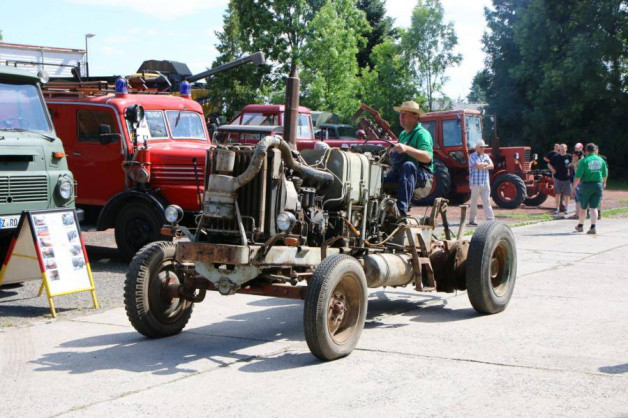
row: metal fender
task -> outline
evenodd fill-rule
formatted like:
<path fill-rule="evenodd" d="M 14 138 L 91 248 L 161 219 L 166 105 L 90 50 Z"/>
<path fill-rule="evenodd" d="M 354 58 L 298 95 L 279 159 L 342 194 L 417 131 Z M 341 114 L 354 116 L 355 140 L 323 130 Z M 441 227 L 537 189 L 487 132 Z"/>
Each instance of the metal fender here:
<path fill-rule="evenodd" d="M 162 196 L 134 190 L 126 190 L 111 197 L 100 212 L 97 223 L 97 230 L 101 231 L 115 226 L 116 217 L 124 205 L 135 200 L 139 200 L 147 203 L 162 217 L 164 217 L 165 207 L 169 204 Z"/>

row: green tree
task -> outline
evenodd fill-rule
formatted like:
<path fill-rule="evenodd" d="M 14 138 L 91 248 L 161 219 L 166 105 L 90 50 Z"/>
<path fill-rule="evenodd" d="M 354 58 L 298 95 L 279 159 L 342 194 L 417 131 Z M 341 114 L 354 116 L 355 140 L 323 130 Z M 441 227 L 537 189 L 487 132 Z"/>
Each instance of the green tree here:
<path fill-rule="evenodd" d="M 436 93 L 442 93 L 442 88 L 446 80 L 445 72 L 448 68 L 461 62 L 462 56 L 453 52 L 458 42 L 452 22 L 444 24 L 444 11 L 440 0 L 418 0 L 417 6 L 413 8 L 410 28 L 402 33 L 402 45 L 412 64 L 419 84 L 427 97 L 428 109 L 432 111 Z"/>
<path fill-rule="evenodd" d="M 364 45 L 366 41 L 362 34 L 369 31 L 369 27 L 364 13 L 356 8 L 354 0 L 328 0 L 316 15 L 308 26 L 308 37 L 302 53 L 303 69 L 301 76 L 303 84 L 302 88 L 303 104 L 311 108 L 335 112 L 342 118 L 346 120 L 359 106 L 358 98 L 360 85 L 358 79 L 359 69 L 356 56 L 360 45 Z"/>
<path fill-rule="evenodd" d="M 393 107 L 407 100 L 415 100 L 423 106 L 425 99 L 418 94 L 418 87 L 407 55 L 403 53 L 401 46 L 394 40 L 389 38 L 373 49 L 371 56 L 373 63 L 373 68 L 363 70 L 362 77 L 363 90 L 362 101 L 379 111 L 382 117 L 388 121 L 395 132 L 400 130 L 398 116 Z"/>
<path fill-rule="evenodd" d="M 247 64 L 215 75 L 207 80 L 207 86 L 211 103 L 218 108 L 219 112 L 229 118 L 234 117 L 235 113 L 247 104 L 259 102 L 262 92 L 261 88 L 264 78 L 268 76 L 270 70 L 269 66 L 255 67 Z M 213 64 L 214 67 L 236 59 L 251 52 L 249 45 L 245 44 L 240 36 L 241 26 L 238 13 L 232 9 L 232 4 L 236 2 L 232 0 L 224 15 L 223 31 L 216 33 L 219 42 L 216 47 L 220 55 Z"/>
<path fill-rule="evenodd" d="M 370 57 L 373 48 L 383 42 L 387 39 L 395 36 L 396 32 L 393 28 L 393 19 L 386 16 L 385 0 L 357 0 L 357 8 L 366 13 L 366 18 L 372 30 L 367 34 L 367 43 L 360 50 L 358 54 L 358 63 L 361 68 L 368 66 L 372 68 L 374 64 Z"/>
<path fill-rule="evenodd" d="M 572 1 L 569 7 L 544 0 L 511 1 L 494 0 L 494 10 L 486 10 L 489 32 L 483 39 L 488 56 L 488 100 L 492 110 L 499 113 L 501 137 L 507 141 L 529 144 L 543 152 L 556 140 L 569 143 L 594 141 L 600 145 L 601 153 L 609 156 L 610 166 L 620 170 L 628 156 L 624 143 L 628 140 L 628 123 L 624 115 L 628 109 L 628 79 L 626 69 L 628 54 L 628 3 L 620 0 Z"/>
<path fill-rule="evenodd" d="M 467 97 L 467 101 L 474 103 L 485 103 L 487 99 L 487 95 L 489 76 L 487 70 L 484 70 L 477 72 L 473 79 L 472 84 L 469 95 Z"/>

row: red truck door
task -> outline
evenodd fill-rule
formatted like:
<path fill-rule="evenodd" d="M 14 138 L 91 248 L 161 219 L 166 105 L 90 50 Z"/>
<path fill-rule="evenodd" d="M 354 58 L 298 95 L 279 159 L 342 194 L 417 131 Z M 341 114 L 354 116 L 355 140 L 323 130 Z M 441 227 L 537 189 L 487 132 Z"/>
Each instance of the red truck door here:
<path fill-rule="evenodd" d="M 120 120 L 112 108 L 95 106 L 81 106 L 74 104 L 57 105 L 48 103 L 53 110 L 55 127 L 64 145 L 65 150 L 68 155 L 68 164 L 77 182 L 77 203 L 87 205 L 104 205 L 108 199 L 117 193 L 124 190 L 124 172 L 121 165 L 122 161 L 122 146 L 125 139 L 121 131 Z M 118 134 L 111 143 L 105 145 L 101 143 L 99 128 L 101 124 L 110 125 L 112 133 Z"/>

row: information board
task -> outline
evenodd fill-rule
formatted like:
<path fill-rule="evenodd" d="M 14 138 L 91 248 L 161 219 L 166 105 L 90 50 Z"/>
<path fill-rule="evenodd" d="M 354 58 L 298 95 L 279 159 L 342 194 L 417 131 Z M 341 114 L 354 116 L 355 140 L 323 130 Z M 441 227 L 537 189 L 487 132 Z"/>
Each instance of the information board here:
<path fill-rule="evenodd" d="M 13 283 L 39 279 L 43 279 L 40 295 L 45 287 L 47 293 L 53 317 L 57 315 L 51 297 L 91 290 L 94 303 L 94 307 L 98 307 L 91 271 L 75 211 L 71 209 L 57 210 L 25 211 L 21 216 L 16 235 L 13 240 L 0 275 L 0 283 Z"/>

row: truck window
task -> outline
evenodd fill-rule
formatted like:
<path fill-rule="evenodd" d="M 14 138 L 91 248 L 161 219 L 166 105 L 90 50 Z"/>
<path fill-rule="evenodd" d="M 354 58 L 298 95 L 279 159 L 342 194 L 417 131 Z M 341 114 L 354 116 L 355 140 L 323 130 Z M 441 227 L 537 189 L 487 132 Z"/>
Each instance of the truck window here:
<path fill-rule="evenodd" d="M 244 113 L 242 116 L 242 125 L 255 125 L 270 126 L 274 126 L 278 125 L 277 114 L 252 113 Z"/>
<path fill-rule="evenodd" d="M 451 119 L 442 121 L 443 137 L 443 147 L 462 147 L 462 132 L 459 120 L 457 119 Z"/>
<path fill-rule="evenodd" d="M 149 139 L 160 139 L 168 138 L 168 133 L 164 116 L 162 111 L 147 110 L 149 111 L 145 111 L 145 117 L 148 127 L 150 135 Z"/>
<path fill-rule="evenodd" d="M 436 138 L 436 121 L 427 121 L 425 122 L 421 122 L 422 127 L 426 129 L 430 134 L 432 138 L 433 144 L 435 146 L 437 145 Z"/>
<path fill-rule="evenodd" d="M 44 132 L 51 132 L 51 127 L 45 113 L 45 109 L 35 85 L 0 83 L 0 130 L 28 130 Z"/>
<path fill-rule="evenodd" d="M 205 132 L 203 128 L 204 124 L 203 118 L 198 113 L 187 111 L 166 111 L 166 115 L 172 136 L 175 139 L 179 138 L 184 139 L 197 139 L 204 140 L 206 139 Z"/>
<path fill-rule="evenodd" d="M 479 139 L 482 139 L 482 122 L 480 116 L 465 116 L 465 125 L 467 136 L 467 145 L 469 149 L 474 149 L 476 144 Z"/>
<path fill-rule="evenodd" d="M 104 110 L 80 109 L 77 112 L 78 141 L 83 142 L 100 142 L 99 125 L 104 124 L 111 126 L 112 133 L 119 133 L 118 125 L 112 113 Z"/>

